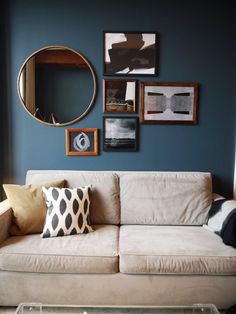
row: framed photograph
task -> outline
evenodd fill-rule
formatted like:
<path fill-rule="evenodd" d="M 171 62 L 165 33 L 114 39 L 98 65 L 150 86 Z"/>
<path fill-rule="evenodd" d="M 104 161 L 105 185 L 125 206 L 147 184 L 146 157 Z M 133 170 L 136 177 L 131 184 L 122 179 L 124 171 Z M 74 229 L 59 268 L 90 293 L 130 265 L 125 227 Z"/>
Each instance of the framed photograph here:
<path fill-rule="evenodd" d="M 103 113 L 135 113 L 136 109 L 136 80 L 108 80 L 104 79 L 103 82 Z"/>
<path fill-rule="evenodd" d="M 103 117 L 103 146 L 105 151 L 138 151 L 138 117 Z"/>
<path fill-rule="evenodd" d="M 96 128 L 70 128 L 66 129 L 66 155 L 71 156 L 81 156 L 98 155 L 98 129 Z"/>
<path fill-rule="evenodd" d="M 195 83 L 168 83 L 146 82 L 141 82 L 140 87 L 140 122 L 148 124 L 197 124 L 198 97 L 198 93 L 199 85 Z"/>
<path fill-rule="evenodd" d="M 104 57 L 104 75 L 123 75 L 138 75 L 151 76 L 157 75 L 158 65 L 158 41 L 159 37 L 158 33 L 148 32 L 104 32 L 104 49 L 103 53 Z"/>

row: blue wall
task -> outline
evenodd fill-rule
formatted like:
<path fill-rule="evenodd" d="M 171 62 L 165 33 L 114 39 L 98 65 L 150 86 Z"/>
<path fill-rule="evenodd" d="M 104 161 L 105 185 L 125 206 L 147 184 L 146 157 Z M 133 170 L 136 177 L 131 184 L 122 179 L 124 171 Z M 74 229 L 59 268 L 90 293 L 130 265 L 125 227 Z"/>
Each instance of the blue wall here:
<path fill-rule="evenodd" d="M 131 0 L 110 1 L 106 0 L 34 0 L 7 0 L 6 35 L 5 39 L 7 59 L 7 98 L 4 104 L 7 108 L 5 119 L 7 124 L 2 131 L 8 139 L 3 151 L 8 160 L 4 165 L 4 180 L 23 184 L 27 169 L 142 170 L 195 171 L 209 171 L 213 173 L 215 190 L 229 196 L 232 194 L 234 167 L 235 131 L 234 77 L 235 53 L 233 49 L 235 31 L 233 27 L 233 1 L 219 1 L 149 0 L 145 1 Z M 163 82 L 198 82 L 200 86 L 199 113 L 199 123 L 195 126 L 173 125 L 140 125 L 140 151 L 133 153 L 111 153 L 102 151 L 102 45 L 103 30 L 156 31 L 160 33 L 160 75 L 155 78 L 136 78 L 140 80 L 151 80 Z M 25 111 L 21 105 L 17 95 L 16 82 L 19 69 L 27 57 L 37 49 L 53 44 L 66 46 L 76 49 L 86 56 L 93 65 L 98 78 L 98 93 L 96 103 L 89 115 L 71 127 L 96 127 L 100 129 L 100 144 L 101 152 L 98 157 L 66 157 L 65 152 L 65 127 L 50 127 L 33 120 Z"/>

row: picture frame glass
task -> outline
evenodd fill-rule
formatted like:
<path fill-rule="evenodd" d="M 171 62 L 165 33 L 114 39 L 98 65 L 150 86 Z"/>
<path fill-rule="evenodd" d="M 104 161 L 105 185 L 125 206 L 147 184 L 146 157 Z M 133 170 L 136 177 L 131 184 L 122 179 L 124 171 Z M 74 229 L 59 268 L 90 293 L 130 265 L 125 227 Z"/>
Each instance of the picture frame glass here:
<path fill-rule="evenodd" d="M 131 117 L 122 118 L 124 117 L 104 117 L 104 150 L 109 151 L 137 151 L 137 126 L 138 128 L 137 118 L 135 117 L 129 118 Z"/>
<path fill-rule="evenodd" d="M 136 81 L 126 80 L 104 80 L 104 112 L 123 113 L 134 113 L 136 110 L 135 106 L 136 102 Z"/>
<path fill-rule="evenodd" d="M 104 32 L 104 75 L 149 75 L 147 76 L 157 75 L 157 33 L 137 32 Z"/>

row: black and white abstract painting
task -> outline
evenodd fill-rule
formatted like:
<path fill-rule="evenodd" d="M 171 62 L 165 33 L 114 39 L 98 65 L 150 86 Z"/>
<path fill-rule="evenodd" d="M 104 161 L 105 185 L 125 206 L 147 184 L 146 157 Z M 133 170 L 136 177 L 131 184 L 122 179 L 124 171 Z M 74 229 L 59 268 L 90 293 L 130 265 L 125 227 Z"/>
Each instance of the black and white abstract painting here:
<path fill-rule="evenodd" d="M 71 151 L 74 152 L 80 152 L 93 151 L 94 149 L 94 134 L 91 132 L 72 132 L 71 134 L 70 141 Z"/>
<path fill-rule="evenodd" d="M 138 128 L 137 117 L 104 117 L 104 133 L 103 131 L 104 137 L 104 151 L 137 151 L 138 147 L 138 132 L 137 128 Z"/>
<path fill-rule="evenodd" d="M 197 113 L 198 91 L 198 84 L 192 83 L 164 83 L 146 82 L 142 82 L 141 84 L 140 119 L 141 123 L 169 123 L 196 124 L 197 120 Z"/>
<path fill-rule="evenodd" d="M 104 75 L 157 75 L 157 44 L 158 33 L 137 32 L 104 32 Z"/>

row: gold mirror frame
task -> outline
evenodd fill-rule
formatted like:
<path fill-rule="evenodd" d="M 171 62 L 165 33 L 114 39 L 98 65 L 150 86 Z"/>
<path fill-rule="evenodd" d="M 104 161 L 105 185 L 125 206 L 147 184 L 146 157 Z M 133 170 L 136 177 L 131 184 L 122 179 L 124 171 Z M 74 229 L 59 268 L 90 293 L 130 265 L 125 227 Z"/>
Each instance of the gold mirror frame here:
<path fill-rule="evenodd" d="M 21 67 L 17 78 L 17 90 L 19 98 L 23 107 L 30 116 L 39 122 L 50 126 L 66 126 L 74 123 L 79 121 L 86 116 L 91 109 L 95 102 L 96 97 L 97 93 L 97 81 L 95 73 L 93 68 L 90 62 L 79 52 L 71 48 L 65 46 L 61 46 L 57 45 L 55 46 L 51 45 L 53 46 L 47 46 L 40 49 L 39 49 L 31 54 L 25 61 Z M 65 49 L 76 54 L 77 55 L 81 58 L 82 58 L 88 67 L 92 75 L 93 83 L 93 92 L 91 100 L 87 107 L 87 108 L 81 115 L 74 119 L 70 121 L 63 123 L 53 123 L 47 122 L 33 115 L 27 108 L 22 97 L 20 89 L 20 78 L 24 68 L 29 60 L 38 53 L 47 49 Z"/>

